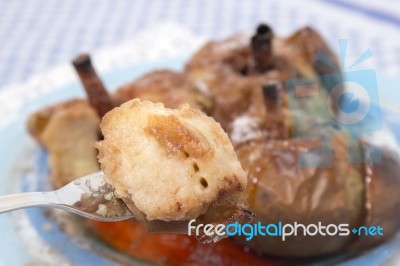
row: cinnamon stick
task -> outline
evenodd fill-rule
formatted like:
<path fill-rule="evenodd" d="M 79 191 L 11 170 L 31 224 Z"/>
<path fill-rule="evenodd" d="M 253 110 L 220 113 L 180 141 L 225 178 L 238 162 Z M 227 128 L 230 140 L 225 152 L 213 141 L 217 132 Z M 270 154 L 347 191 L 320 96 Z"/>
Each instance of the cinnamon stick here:
<path fill-rule="evenodd" d="M 89 102 L 96 111 L 101 118 L 109 111 L 114 108 L 111 98 L 101 80 L 98 76 L 92 64 L 89 54 L 84 53 L 77 56 L 72 62 L 75 69 L 88 96 Z"/>
<path fill-rule="evenodd" d="M 259 72 L 264 72 L 269 69 L 272 65 L 272 45 L 273 33 L 272 29 L 268 26 L 264 24 L 260 24 L 257 28 L 256 34 L 251 38 L 251 48 L 253 57 L 255 64 L 255 69 Z"/>
<path fill-rule="evenodd" d="M 265 105 L 266 115 L 266 126 L 269 130 L 271 137 L 284 139 L 288 138 L 290 134 L 290 130 L 287 119 L 285 115 L 285 104 L 283 101 L 284 97 L 282 89 L 282 84 L 277 81 L 271 81 L 266 84 L 262 87 L 263 97 Z"/>
<path fill-rule="evenodd" d="M 281 84 L 277 82 L 269 82 L 262 87 L 265 105 L 268 113 L 274 113 L 278 112 L 281 107 L 282 103 L 281 102 L 281 93 L 282 87 L 281 89 Z"/>

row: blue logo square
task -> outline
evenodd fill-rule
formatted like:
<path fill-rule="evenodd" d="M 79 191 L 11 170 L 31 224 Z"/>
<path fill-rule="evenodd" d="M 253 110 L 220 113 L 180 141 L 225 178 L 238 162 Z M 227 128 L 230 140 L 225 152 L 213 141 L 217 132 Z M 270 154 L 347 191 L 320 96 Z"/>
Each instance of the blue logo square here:
<path fill-rule="evenodd" d="M 332 143 L 332 138 L 345 132 L 351 136 L 348 146 L 348 156 L 349 162 L 358 163 L 365 161 L 380 161 L 379 151 L 373 151 L 373 147 L 364 147 L 372 156 L 363 158 L 358 155 L 359 151 L 358 147 L 353 143 L 358 143 L 363 134 L 380 130 L 382 127 L 382 123 L 379 102 L 379 95 L 375 70 L 368 69 L 366 70 L 351 71 L 340 73 L 328 74 L 310 78 L 299 78 L 287 80 L 286 84 L 291 122 L 292 137 L 300 139 L 320 139 L 322 143 L 320 151 L 316 151 L 305 152 L 300 161 L 302 166 L 307 168 L 312 167 L 331 167 L 332 163 L 331 147 Z M 338 130 L 328 130 L 328 134 L 322 129 L 329 126 Z M 312 157 L 319 158 L 319 160 L 311 160 Z M 321 162 L 322 158 L 326 161 Z M 317 162 L 314 164 L 309 162 Z"/>

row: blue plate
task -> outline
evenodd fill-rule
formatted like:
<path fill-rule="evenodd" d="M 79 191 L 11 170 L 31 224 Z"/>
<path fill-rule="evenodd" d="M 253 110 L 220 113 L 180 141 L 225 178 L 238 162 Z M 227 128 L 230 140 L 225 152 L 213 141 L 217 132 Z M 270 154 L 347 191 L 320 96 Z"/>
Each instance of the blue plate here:
<path fill-rule="evenodd" d="M 110 265 L 134 263 L 132 259 L 120 254 L 98 241 L 89 234 L 78 218 L 60 213 L 37 208 L 31 208 L 0 216 L 0 266 L 7 265 L 24 265 L 37 263 L 41 265 L 45 263 L 61 265 L 71 263 L 75 265 Z M 48 169 L 46 159 L 46 154 L 28 135 L 25 125 L 28 115 L 41 107 L 75 97 L 84 97 L 84 93 L 80 85 L 77 81 L 26 104 L 13 121 L 6 128 L 0 129 L 0 174 L 0 194 L 28 191 L 38 191 L 49 190 Z M 146 63 L 101 74 L 103 80 L 108 88 L 114 88 L 135 78 L 142 74 L 155 69 L 166 68 L 180 70 L 187 58 L 182 57 L 156 62 Z M 360 266 L 371 265 L 379 265 L 400 255 L 400 236 L 395 236 L 391 241 L 346 261 L 342 262 L 342 265 Z M 399 116 L 394 111 L 382 110 L 383 125 L 392 132 L 397 132 L 396 141 L 400 144 L 400 124 L 398 120 Z M 394 94 L 399 94 L 397 90 L 389 89 L 381 92 L 381 96 L 386 100 L 394 99 Z M 389 87 L 400 83 L 386 78 L 378 77 L 379 84 Z M 76 225 L 68 229 L 68 225 L 60 226 L 62 221 Z M 141 262 L 136 261 L 135 265 Z"/>

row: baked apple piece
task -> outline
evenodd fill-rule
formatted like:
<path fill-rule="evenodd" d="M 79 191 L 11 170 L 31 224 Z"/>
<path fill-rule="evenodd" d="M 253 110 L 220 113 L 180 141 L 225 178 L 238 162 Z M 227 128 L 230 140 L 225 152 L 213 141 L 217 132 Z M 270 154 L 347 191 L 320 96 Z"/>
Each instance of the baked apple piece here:
<path fill-rule="evenodd" d="M 93 145 L 98 139 L 100 130 L 99 126 L 100 120 L 94 109 L 89 104 L 86 100 L 81 100 L 75 99 L 63 103 L 48 107 L 31 115 L 28 120 L 28 129 L 33 137 L 42 145 L 46 148 L 49 153 L 49 164 L 51 171 L 51 177 L 53 185 L 57 188 L 59 188 L 82 176 L 99 171 L 99 166 L 96 157 L 97 152 Z"/>
<path fill-rule="evenodd" d="M 106 114 L 101 123 L 101 129 L 105 139 L 95 144 L 99 151 L 99 161 L 104 172 L 106 181 L 115 188 L 115 194 L 124 200 L 133 213 L 151 230 L 159 231 L 163 229 L 187 233 L 187 224 L 191 219 L 196 219 L 196 223 L 225 223 L 237 221 L 243 222 L 250 221 L 252 217 L 246 210 L 245 190 L 247 183 L 247 178 L 239 162 L 227 135 L 218 123 L 200 111 L 185 104 L 176 109 L 165 108 L 162 103 L 154 103 L 135 99 L 125 103 Z M 168 226 L 168 222 L 172 222 L 172 226 Z"/>
<path fill-rule="evenodd" d="M 329 86 L 326 85 L 332 84 L 332 80 L 325 74 L 341 72 L 334 55 L 329 47 L 320 35 L 314 30 L 308 27 L 303 28 L 288 37 L 276 36 L 268 25 L 260 24 L 253 35 L 245 34 L 236 35 L 223 40 L 209 42 L 193 55 L 185 67 L 185 73 L 196 87 L 211 94 L 214 98 L 215 105 L 211 114 L 229 134 L 229 126 L 235 118 L 248 112 L 253 103 L 253 91 L 259 89 L 272 81 L 282 83 L 281 98 L 283 105 L 287 103 L 286 80 L 310 77 L 316 79 L 324 89 L 314 97 L 323 102 L 326 98 Z M 323 55 L 333 64 L 333 68 L 326 67 L 318 60 Z M 283 135 L 274 137 L 288 137 Z"/>
<path fill-rule="evenodd" d="M 297 222 L 305 225 L 322 223 L 322 225 L 348 223 L 350 229 L 362 225 L 363 217 L 363 205 L 364 183 L 361 165 L 349 163 L 347 157 L 347 147 L 348 139 L 346 135 L 340 135 L 333 138 L 331 158 L 329 153 L 320 153 L 322 143 L 319 139 L 307 140 L 298 140 L 294 139 L 250 142 L 240 146 L 236 151 L 249 179 L 247 194 L 250 211 L 256 213 L 256 220 L 264 224 L 273 223 L 293 224 Z M 257 236 L 244 244 L 263 254 L 270 254 L 288 257 L 306 257 L 319 256 L 343 250 L 354 240 L 354 235 L 344 236 L 324 236 L 320 235 L 310 236 L 303 236 L 300 229 L 299 235 L 287 237 L 284 242 L 280 237 L 267 237 Z M 308 163 L 313 167 L 303 168 L 299 162 Z M 332 163 L 331 167 L 326 168 L 326 162 Z M 310 153 L 308 157 L 301 157 L 306 152 Z"/>
<path fill-rule="evenodd" d="M 183 73 L 181 73 L 169 70 L 158 70 L 146 74 L 140 77 L 133 82 L 124 85 L 118 88 L 112 96 L 114 102 L 116 106 L 135 98 L 139 98 L 143 100 L 155 102 L 162 102 L 167 108 L 178 108 L 182 103 L 187 103 L 191 106 L 200 110 L 206 113 L 210 113 L 213 107 L 213 102 L 209 96 L 209 95 L 202 93 L 195 87 Z"/>

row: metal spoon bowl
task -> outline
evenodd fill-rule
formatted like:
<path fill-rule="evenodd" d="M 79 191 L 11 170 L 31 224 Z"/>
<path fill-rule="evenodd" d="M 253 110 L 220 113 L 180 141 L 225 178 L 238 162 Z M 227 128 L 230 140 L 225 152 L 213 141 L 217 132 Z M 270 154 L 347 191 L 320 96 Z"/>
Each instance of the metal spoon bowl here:
<path fill-rule="evenodd" d="M 62 209 L 93 220 L 112 222 L 133 218 L 134 216 L 122 200 L 116 197 L 111 186 L 104 181 L 104 173 L 100 171 L 80 178 L 55 191 L 47 192 L 32 192 L 0 196 L 0 214 L 19 209 L 34 207 L 52 207 Z"/>

